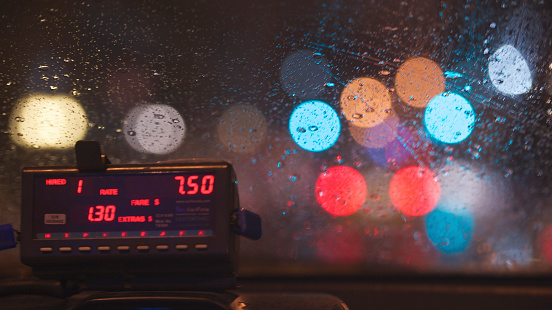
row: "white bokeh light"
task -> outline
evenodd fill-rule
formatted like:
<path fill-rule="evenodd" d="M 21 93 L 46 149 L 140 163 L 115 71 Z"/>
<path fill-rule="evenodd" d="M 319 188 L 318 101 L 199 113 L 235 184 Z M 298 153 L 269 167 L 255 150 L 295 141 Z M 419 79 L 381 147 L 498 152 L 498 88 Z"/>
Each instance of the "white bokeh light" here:
<path fill-rule="evenodd" d="M 181 144 L 185 137 L 186 131 L 186 127 L 183 118 L 173 107 L 162 104 L 143 104 L 135 107 L 127 114 L 123 128 L 126 141 L 136 150 L 141 152 L 157 154 L 167 154 L 176 150 Z"/>
<path fill-rule="evenodd" d="M 55 149 L 61 149 L 73 147 L 75 143 L 85 137 L 87 129 L 87 119 L 85 111 L 77 101 L 71 97 L 63 95 L 51 95 L 35 94 L 29 96 L 18 102 L 12 112 L 9 122 L 9 131 L 14 142 L 21 146 L 34 148 Z"/>
<path fill-rule="evenodd" d="M 519 95 L 527 92 L 531 89 L 532 81 L 531 72 L 527 63 L 522 54 L 517 49 L 510 45 L 504 45 L 498 49 L 495 53 L 490 56 L 489 61 L 489 76 L 493 84 L 497 90 L 505 94 L 512 95 Z"/>

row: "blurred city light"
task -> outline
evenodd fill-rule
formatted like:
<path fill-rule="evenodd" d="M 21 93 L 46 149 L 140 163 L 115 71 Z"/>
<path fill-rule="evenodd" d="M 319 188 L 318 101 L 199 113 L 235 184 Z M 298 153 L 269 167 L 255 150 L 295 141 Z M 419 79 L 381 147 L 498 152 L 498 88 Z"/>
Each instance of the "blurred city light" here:
<path fill-rule="evenodd" d="M 426 128 L 433 138 L 442 142 L 451 144 L 460 142 L 466 139 L 472 133 L 475 123 L 475 113 L 469 102 L 461 96 L 454 93 L 443 93 L 432 99 L 425 110 L 424 119 L 424 123 Z"/>
<path fill-rule="evenodd" d="M 9 130 L 12 140 L 20 146 L 36 148 L 55 149 L 72 148 L 76 141 L 83 139 L 86 135 L 88 123 L 86 113 L 79 103 L 71 97 L 63 95 L 34 94 L 26 97 L 18 102 L 12 112 L 9 122 Z"/>
<path fill-rule="evenodd" d="M 417 57 L 406 61 L 400 66 L 396 74 L 395 79 L 396 91 L 401 100 L 413 107 L 420 108 L 427 106 L 431 99 L 445 91 L 445 80 L 443 72 L 437 64 L 431 60 L 421 57 Z"/>
<path fill-rule="evenodd" d="M 289 127 L 290 133 L 294 141 L 302 148 L 308 151 L 314 152 L 318 152 L 326 150 L 332 146 L 336 142 L 340 135 L 341 127 L 338 115 L 332 107 L 322 101 L 312 100 L 303 103 L 296 107 L 291 116 L 289 122 Z"/>
<path fill-rule="evenodd" d="M 218 136 L 223 145 L 231 152 L 250 153 L 258 149 L 264 140 L 267 132 L 267 121 L 262 112 L 252 105 L 246 104 L 237 104 L 226 110 L 219 120 L 218 127 Z"/>
<path fill-rule="evenodd" d="M 353 80 L 346 85 L 341 94 L 340 105 L 343 116 L 350 122 L 350 125 L 364 128 L 377 126 L 383 122 L 386 118 L 394 113 L 391 104 L 391 98 L 386 86 L 374 79 L 366 77 L 361 77 Z"/>
<path fill-rule="evenodd" d="M 517 49 L 510 45 L 504 45 L 489 57 L 488 70 L 489 68 L 489 76 L 495 88 L 502 93 L 510 95 L 517 95 L 525 93 L 529 91 L 532 85 L 532 81 L 531 72 L 527 63 L 524 57 Z"/>
<path fill-rule="evenodd" d="M 136 150 L 140 152 L 159 154 L 167 154 L 173 152 L 180 146 L 184 139 L 186 134 L 186 128 L 184 120 L 177 110 L 170 106 L 162 104 L 142 104 L 135 107 L 129 111 L 125 118 L 123 129 L 126 141 Z"/>

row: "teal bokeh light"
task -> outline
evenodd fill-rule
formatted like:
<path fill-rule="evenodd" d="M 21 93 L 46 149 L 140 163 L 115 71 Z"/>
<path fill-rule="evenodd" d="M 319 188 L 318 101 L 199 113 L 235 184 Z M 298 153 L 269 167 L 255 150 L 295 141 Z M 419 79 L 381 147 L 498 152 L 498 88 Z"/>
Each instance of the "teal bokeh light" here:
<path fill-rule="evenodd" d="M 308 151 L 315 152 L 323 151 L 331 147 L 339 138 L 341 127 L 338 115 L 332 107 L 321 101 L 315 100 L 311 100 L 298 105 L 291 115 L 289 122 L 289 127 L 290 133 L 294 141 L 302 148 Z"/>
<path fill-rule="evenodd" d="M 451 144 L 460 142 L 466 139 L 472 133 L 475 123 L 475 113 L 469 102 L 464 98 L 458 94 L 446 92 L 436 96 L 430 102 L 426 108 L 424 118 L 424 123 L 426 128 L 433 138 L 442 142 Z"/>
<path fill-rule="evenodd" d="M 474 228 L 474 221 L 472 216 L 467 211 L 459 212 L 453 212 L 448 210 L 444 210 L 439 207 L 426 216 L 426 229 L 429 238 L 436 248 L 446 253 L 455 253 L 464 252 L 469 243 L 470 243 Z"/>

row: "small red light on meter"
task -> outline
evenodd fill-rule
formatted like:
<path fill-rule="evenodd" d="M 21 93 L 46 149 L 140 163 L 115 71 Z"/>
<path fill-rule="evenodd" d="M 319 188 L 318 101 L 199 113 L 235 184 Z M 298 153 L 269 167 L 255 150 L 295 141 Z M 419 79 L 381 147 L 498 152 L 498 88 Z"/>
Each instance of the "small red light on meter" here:
<path fill-rule="evenodd" d="M 51 238 L 51 234 L 45 234 L 45 238 L 47 239 Z"/>

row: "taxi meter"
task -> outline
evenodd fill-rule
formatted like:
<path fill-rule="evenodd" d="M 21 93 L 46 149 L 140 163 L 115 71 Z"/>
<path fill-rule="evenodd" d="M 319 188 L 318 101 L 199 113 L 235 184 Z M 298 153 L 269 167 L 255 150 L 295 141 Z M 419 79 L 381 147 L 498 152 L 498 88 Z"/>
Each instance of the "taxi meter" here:
<path fill-rule="evenodd" d="M 21 249 L 21 261 L 32 267 L 35 274 L 41 278 L 68 279 L 84 278 L 90 286 L 127 286 L 140 288 L 150 286 L 209 288 L 234 288 L 237 266 L 238 234 L 257 240 L 260 236 L 260 219 L 257 215 L 239 208 L 236 179 L 232 166 L 227 162 L 215 160 L 185 160 L 176 162 L 141 165 L 111 165 L 100 153 L 98 143 L 80 140 L 77 144 L 77 167 L 30 167 L 23 170 Z"/>

